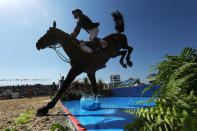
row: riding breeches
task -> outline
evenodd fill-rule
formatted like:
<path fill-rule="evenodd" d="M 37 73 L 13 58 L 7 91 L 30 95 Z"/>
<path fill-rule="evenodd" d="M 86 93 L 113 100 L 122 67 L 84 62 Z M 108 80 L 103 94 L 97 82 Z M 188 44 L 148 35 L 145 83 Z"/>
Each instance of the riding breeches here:
<path fill-rule="evenodd" d="M 94 41 L 94 38 L 97 37 L 99 30 L 97 27 L 89 30 L 88 29 L 89 37 L 89 41 Z"/>

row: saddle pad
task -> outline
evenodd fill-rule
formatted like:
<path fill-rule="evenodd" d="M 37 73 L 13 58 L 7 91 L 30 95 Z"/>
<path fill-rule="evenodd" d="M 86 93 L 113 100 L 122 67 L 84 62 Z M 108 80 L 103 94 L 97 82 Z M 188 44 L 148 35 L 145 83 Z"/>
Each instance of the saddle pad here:
<path fill-rule="evenodd" d="M 106 41 L 102 39 L 99 39 L 101 46 L 104 48 L 108 45 Z"/>
<path fill-rule="evenodd" d="M 79 45 L 82 50 L 87 53 L 92 53 L 93 51 L 90 47 L 83 43 L 86 41 L 81 41 L 80 45 Z M 107 42 L 102 39 L 99 39 L 101 46 L 104 48 L 108 45 Z"/>
<path fill-rule="evenodd" d="M 84 52 L 88 53 L 92 53 L 94 51 L 89 47 L 84 44 L 85 43 L 80 43 L 80 47 Z"/>

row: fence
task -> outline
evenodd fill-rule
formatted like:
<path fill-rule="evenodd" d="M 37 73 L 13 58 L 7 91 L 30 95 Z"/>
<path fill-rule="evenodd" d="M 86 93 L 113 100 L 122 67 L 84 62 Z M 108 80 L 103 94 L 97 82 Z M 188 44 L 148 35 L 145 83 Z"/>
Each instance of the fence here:
<path fill-rule="evenodd" d="M 142 95 L 143 90 L 149 86 L 150 85 L 146 85 L 142 86 L 135 86 L 131 87 L 119 88 L 113 88 L 112 90 L 113 96 L 118 97 L 142 97 L 140 96 L 147 97 L 151 97 L 155 91 L 159 89 L 160 87 L 161 86 L 157 86 L 151 87 L 151 89 L 147 91 Z"/>

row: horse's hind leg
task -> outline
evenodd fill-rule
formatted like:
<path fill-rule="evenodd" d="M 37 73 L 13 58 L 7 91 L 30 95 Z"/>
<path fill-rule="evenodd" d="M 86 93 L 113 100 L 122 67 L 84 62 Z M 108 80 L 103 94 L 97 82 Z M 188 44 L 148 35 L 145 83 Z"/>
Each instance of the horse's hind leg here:
<path fill-rule="evenodd" d="M 133 50 L 133 48 L 129 46 L 127 46 L 128 52 L 127 56 L 126 57 L 127 65 L 131 67 L 132 67 L 133 64 L 132 63 L 130 60 L 130 55 Z"/>
<path fill-rule="evenodd" d="M 89 72 L 91 73 L 87 73 L 89 79 L 91 83 L 94 95 L 95 99 L 96 97 L 96 96 L 98 93 L 98 87 L 96 81 L 95 72 Z"/>
<path fill-rule="evenodd" d="M 123 61 L 125 56 L 127 52 L 126 50 L 122 50 L 124 51 L 120 51 L 113 56 L 112 58 L 114 58 L 121 55 L 121 57 L 120 61 L 119 61 L 122 67 L 127 68 L 127 66 Z"/>
<path fill-rule="evenodd" d="M 39 116 L 42 116 L 47 114 L 49 109 L 53 108 L 56 104 L 57 102 L 66 90 L 66 89 L 71 83 L 75 78 L 77 76 L 81 73 L 81 72 L 73 68 L 71 68 L 67 76 L 62 85 L 58 91 L 58 92 L 54 98 L 53 97 L 52 101 L 49 102 L 46 106 L 42 107 L 37 110 L 37 114 L 35 115 Z"/>

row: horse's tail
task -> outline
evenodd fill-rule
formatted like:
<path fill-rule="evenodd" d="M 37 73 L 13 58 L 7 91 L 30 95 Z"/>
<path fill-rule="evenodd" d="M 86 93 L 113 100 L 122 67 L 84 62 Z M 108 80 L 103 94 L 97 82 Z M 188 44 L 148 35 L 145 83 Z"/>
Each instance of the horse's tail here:
<path fill-rule="evenodd" d="M 118 11 L 111 13 L 112 16 L 115 22 L 115 28 L 118 33 L 124 32 L 124 20 L 122 14 Z"/>

